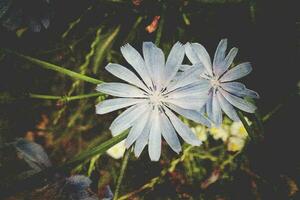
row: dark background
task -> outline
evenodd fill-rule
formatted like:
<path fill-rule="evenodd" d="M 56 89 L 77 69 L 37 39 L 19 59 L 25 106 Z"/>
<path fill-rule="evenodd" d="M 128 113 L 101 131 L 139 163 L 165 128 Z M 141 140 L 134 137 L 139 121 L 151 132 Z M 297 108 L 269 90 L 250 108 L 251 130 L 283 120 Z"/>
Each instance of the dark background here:
<path fill-rule="evenodd" d="M 69 23 L 83 14 L 90 5 L 96 4 L 95 11 L 87 14 L 82 25 L 76 31 L 80 34 L 87 30 L 86 27 L 92 27 L 98 24 L 103 18 L 100 13 L 109 12 L 116 12 L 109 21 L 111 25 L 121 23 L 126 30 L 126 24 L 132 24 L 132 20 L 141 13 L 150 16 L 143 22 L 145 26 L 151 22 L 152 16 L 159 15 L 163 12 L 165 16 L 165 27 L 163 31 L 162 40 L 168 42 L 179 40 L 184 43 L 188 41 L 198 41 L 208 48 L 209 52 L 212 56 L 216 46 L 221 38 L 228 38 L 229 46 L 235 46 L 239 48 L 238 61 L 251 61 L 254 70 L 244 81 L 248 87 L 258 92 L 261 97 L 257 103 L 262 116 L 271 111 L 279 104 L 284 104 L 279 110 L 265 125 L 265 134 L 263 140 L 256 144 L 251 144 L 246 153 L 249 157 L 254 171 L 272 184 L 267 184 L 261 188 L 262 199 L 286 199 L 287 189 L 281 176 L 291 177 L 300 181 L 299 133 L 300 135 L 299 98 L 297 84 L 299 80 L 299 60 L 300 16 L 295 16 L 296 6 L 289 1 L 273 1 L 269 0 L 249 1 L 243 1 L 239 3 L 206 3 L 194 1 L 189 1 L 184 11 L 191 14 L 191 26 L 184 26 L 184 34 L 176 35 L 177 27 L 183 25 L 178 16 L 178 7 L 184 1 L 165 1 L 167 8 L 163 10 L 161 2 L 151 1 L 144 1 L 139 8 L 130 3 L 107 3 L 99 4 L 95 1 L 85 1 L 61 0 L 52 2 L 51 16 L 51 23 L 49 28 L 38 33 L 28 31 L 21 37 L 17 37 L 14 32 L 2 27 L 0 29 L 0 46 L 42 59 L 38 53 L 42 50 L 54 48 L 57 44 L 61 43 L 60 36 L 66 29 Z M 49 84 L 55 83 L 48 73 L 42 70 L 17 66 L 21 63 L 16 61 L 14 57 L 7 57 L 1 61 L 0 84 L 0 91 L 2 98 L 0 102 L 1 136 L 0 142 L 7 142 L 23 135 L 25 131 L 31 129 L 36 123 L 43 109 L 41 105 L 27 97 L 28 92 L 37 91 L 41 93 L 49 91 Z M 243 185 L 244 177 L 237 174 L 237 181 L 226 189 L 234 193 L 235 199 L 248 199 L 244 196 L 248 191 L 247 186 Z M 145 33 L 140 34 L 138 39 L 134 41 L 134 45 L 141 46 L 141 41 L 154 40 L 154 35 Z M 249 8 L 254 2 L 256 6 L 254 18 Z M 117 44 L 127 43 L 121 37 Z M 9 96 L 10 100 L 5 100 L 5 95 Z"/>

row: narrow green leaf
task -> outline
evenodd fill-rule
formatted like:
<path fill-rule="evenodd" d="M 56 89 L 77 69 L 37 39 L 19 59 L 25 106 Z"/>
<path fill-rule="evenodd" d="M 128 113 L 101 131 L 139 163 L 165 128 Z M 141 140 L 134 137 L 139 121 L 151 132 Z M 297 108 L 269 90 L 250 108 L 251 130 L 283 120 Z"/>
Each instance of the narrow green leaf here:
<path fill-rule="evenodd" d="M 69 25 L 66 31 L 63 33 L 62 38 L 65 39 L 69 34 L 76 26 L 77 25 L 80 23 L 82 18 L 86 13 L 92 9 L 92 6 L 88 7 L 86 11 L 78 18 L 69 24 Z"/>
<path fill-rule="evenodd" d="M 92 173 L 95 168 L 95 164 L 98 159 L 99 159 L 100 155 L 97 155 L 93 157 L 90 161 L 88 170 L 87 175 L 90 177 Z"/>
<path fill-rule="evenodd" d="M 55 71 L 69 76 L 73 78 L 78 79 L 95 84 L 99 84 L 103 82 L 103 81 L 89 77 L 85 75 L 78 73 L 62 67 L 55 65 L 51 63 L 46 62 L 38 59 L 27 56 L 6 50 L 6 52 L 14 54 L 30 62 L 39 66 L 46 69 Z"/>
<path fill-rule="evenodd" d="M 85 160 L 90 158 L 96 155 L 100 155 L 104 153 L 110 148 L 116 144 L 120 142 L 126 138 L 129 132 L 127 129 L 126 131 L 125 131 L 119 135 L 118 135 L 103 143 L 98 146 L 97 146 L 82 153 L 78 156 L 66 164 L 66 166 L 73 166 L 84 161 Z"/>
<path fill-rule="evenodd" d="M 85 71 L 85 70 L 88 66 L 90 64 L 91 60 L 95 53 L 95 51 L 100 40 L 101 33 L 102 29 L 102 27 L 101 27 L 97 30 L 95 39 L 92 43 L 90 47 L 90 50 L 88 54 L 86 54 L 85 58 L 85 62 L 79 67 L 80 71 Z"/>
<path fill-rule="evenodd" d="M 98 36 L 93 43 L 94 56 L 93 59 L 93 73 L 97 73 L 99 67 L 102 63 L 109 50 L 110 50 L 112 46 L 114 41 L 120 30 L 120 26 L 118 26 L 118 27 L 109 32 L 104 35 L 100 35 L 100 33 L 99 32 Z"/>
<path fill-rule="evenodd" d="M 255 139 L 256 137 L 255 132 L 254 134 L 253 130 L 247 122 L 244 115 L 241 111 L 238 111 L 237 113 L 239 117 L 247 132 L 249 136 L 249 139 Z"/>
<path fill-rule="evenodd" d="M 83 99 L 93 97 L 103 96 L 104 94 L 97 92 L 96 93 L 86 94 L 74 96 L 54 96 L 50 95 L 34 94 L 30 93 L 29 96 L 29 97 L 38 99 L 53 100 L 57 100 L 65 102 L 69 102 L 70 101 Z"/>
<path fill-rule="evenodd" d="M 118 198 L 118 197 L 120 190 L 122 182 L 124 177 L 125 171 L 127 167 L 130 153 L 130 151 L 131 150 L 127 149 L 123 158 L 122 164 L 119 176 L 117 181 L 117 185 L 115 190 L 113 200 L 117 200 Z"/>

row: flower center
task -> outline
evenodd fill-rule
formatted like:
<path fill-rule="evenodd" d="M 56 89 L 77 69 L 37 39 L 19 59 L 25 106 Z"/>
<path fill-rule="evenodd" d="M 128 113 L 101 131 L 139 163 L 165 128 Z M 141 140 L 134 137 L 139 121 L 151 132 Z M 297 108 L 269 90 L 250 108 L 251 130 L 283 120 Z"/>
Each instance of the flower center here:
<path fill-rule="evenodd" d="M 162 94 L 160 94 L 162 93 L 158 91 L 154 91 L 149 97 L 150 101 L 154 106 L 158 106 L 161 105 L 162 102 L 164 98 Z"/>
<path fill-rule="evenodd" d="M 211 79 L 210 82 L 212 86 L 212 87 L 216 88 L 220 86 L 220 83 L 218 79 L 214 77 L 214 78 Z"/>

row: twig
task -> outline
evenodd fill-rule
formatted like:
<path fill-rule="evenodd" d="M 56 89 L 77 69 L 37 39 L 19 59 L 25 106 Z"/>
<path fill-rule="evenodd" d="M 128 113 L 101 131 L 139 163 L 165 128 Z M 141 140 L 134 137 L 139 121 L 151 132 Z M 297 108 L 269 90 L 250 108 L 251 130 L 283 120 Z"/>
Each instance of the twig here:
<path fill-rule="evenodd" d="M 248 138 L 251 139 L 255 139 L 256 137 L 253 131 L 253 130 L 247 122 L 244 115 L 241 111 L 238 111 L 237 113 L 239 117 L 247 132 L 249 136 Z"/>
<path fill-rule="evenodd" d="M 75 100 L 83 99 L 92 97 L 103 96 L 104 94 L 98 92 L 96 93 L 86 94 L 74 96 L 55 96 L 49 95 L 35 94 L 31 93 L 30 92 L 29 97 L 39 99 L 52 100 L 56 100 L 64 102 L 67 102 Z"/>
<path fill-rule="evenodd" d="M 122 163 L 120 174 L 118 178 L 116 187 L 114 195 L 113 200 L 117 200 L 118 198 L 119 193 L 121 184 L 124 176 L 125 171 L 127 167 L 128 162 L 130 153 L 130 149 L 126 150 Z"/>
<path fill-rule="evenodd" d="M 27 56 L 8 50 L 4 50 L 5 52 L 13 54 L 18 56 L 26 60 L 43 68 L 61 73 L 69 76 L 73 78 L 78 79 L 95 84 L 99 84 L 103 82 L 103 81 L 78 73 L 65 68 L 59 66 L 54 64 L 50 63 L 34 58 Z"/>

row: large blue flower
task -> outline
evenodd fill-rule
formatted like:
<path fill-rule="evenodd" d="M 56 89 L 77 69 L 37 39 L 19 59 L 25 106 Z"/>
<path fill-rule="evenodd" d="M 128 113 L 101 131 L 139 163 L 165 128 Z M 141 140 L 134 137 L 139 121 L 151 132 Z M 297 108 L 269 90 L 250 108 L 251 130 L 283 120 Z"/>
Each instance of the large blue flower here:
<path fill-rule="evenodd" d="M 173 111 L 191 120 L 208 125 L 211 123 L 198 112 L 207 100 L 207 94 L 208 86 L 201 81 L 195 79 L 195 75 L 200 73 L 205 69 L 201 66 L 192 68 L 178 75 L 178 71 L 182 63 L 184 56 L 184 47 L 180 43 L 176 43 L 171 50 L 166 62 L 162 50 L 158 48 L 151 42 L 143 42 L 143 57 L 132 47 L 128 44 L 122 47 L 121 51 L 127 62 L 133 67 L 137 74 L 122 66 L 117 64 L 107 64 L 106 69 L 115 76 L 129 83 L 104 83 L 97 86 L 98 91 L 114 96 L 121 97 L 103 101 L 96 106 L 96 114 L 103 114 L 117 110 L 122 108 L 129 107 L 111 123 L 110 130 L 114 136 L 130 128 L 129 134 L 125 142 L 127 149 L 135 142 L 134 152 L 137 157 L 148 143 L 148 150 L 151 160 L 156 161 L 160 158 L 161 152 L 161 134 L 175 152 L 179 153 L 182 149 L 178 138 L 176 132 L 188 143 L 192 145 L 200 145 L 201 143 L 188 126 L 183 123 L 173 112 Z"/>
<path fill-rule="evenodd" d="M 226 57 L 227 39 L 222 39 L 217 47 L 214 58 L 212 63 L 209 55 L 205 48 L 200 43 L 187 43 L 185 46 L 186 55 L 193 64 L 202 63 L 205 69 L 204 73 L 199 74 L 198 79 L 207 80 L 210 89 L 208 94 L 209 98 L 205 106 L 208 117 L 213 120 L 216 126 L 220 126 L 222 122 L 222 109 L 228 117 L 235 121 L 239 121 L 239 118 L 234 108 L 235 107 L 243 111 L 250 113 L 254 113 L 256 109 L 256 106 L 244 99 L 244 97 L 259 98 L 259 95 L 255 92 L 249 89 L 248 90 L 244 84 L 234 81 L 249 74 L 253 70 L 249 62 L 242 63 L 234 67 L 230 68 L 238 51 L 238 48 L 232 48 Z"/>

